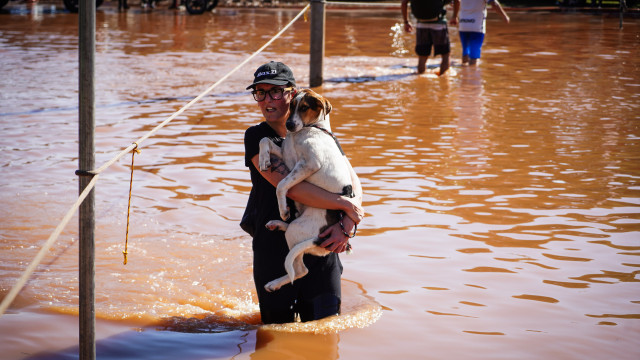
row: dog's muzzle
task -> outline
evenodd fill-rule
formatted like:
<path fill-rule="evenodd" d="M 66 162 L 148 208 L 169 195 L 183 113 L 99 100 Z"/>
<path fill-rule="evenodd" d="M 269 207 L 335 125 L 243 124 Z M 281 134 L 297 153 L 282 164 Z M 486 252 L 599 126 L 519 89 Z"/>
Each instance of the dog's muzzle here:
<path fill-rule="evenodd" d="M 294 131 L 296 127 L 295 122 L 291 121 L 288 120 L 285 125 L 286 125 L 287 130 L 291 132 L 295 132 Z"/>

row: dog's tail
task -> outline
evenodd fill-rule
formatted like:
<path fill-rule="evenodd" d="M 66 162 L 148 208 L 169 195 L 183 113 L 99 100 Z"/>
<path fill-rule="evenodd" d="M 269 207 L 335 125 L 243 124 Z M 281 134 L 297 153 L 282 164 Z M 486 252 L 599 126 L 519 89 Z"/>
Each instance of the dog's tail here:
<path fill-rule="evenodd" d="M 294 261 L 298 256 L 302 257 L 308 249 L 313 248 L 316 244 L 317 238 L 310 238 L 312 239 L 305 240 L 295 245 L 289 252 L 286 257 L 285 262 L 285 268 L 290 279 L 291 283 L 293 283 L 296 275 L 294 265 Z"/>

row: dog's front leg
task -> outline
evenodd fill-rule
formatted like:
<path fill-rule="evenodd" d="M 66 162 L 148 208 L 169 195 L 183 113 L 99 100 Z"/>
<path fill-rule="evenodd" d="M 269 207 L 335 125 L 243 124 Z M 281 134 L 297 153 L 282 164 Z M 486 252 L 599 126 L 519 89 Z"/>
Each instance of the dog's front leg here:
<path fill-rule="evenodd" d="M 280 216 L 283 220 L 287 220 L 289 217 L 289 209 L 287 206 L 287 194 L 292 187 L 303 181 L 321 168 L 323 166 L 318 159 L 303 152 L 299 153 L 298 160 L 289 174 L 279 182 L 276 188 L 276 195 L 278 198 L 278 205 L 280 212 Z"/>
<path fill-rule="evenodd" d="M 267 222 L 265 226 L 268 229 L 272 231 L 278 230 L 282 231 L 286 231 L 289 225 L 288 223 L 278 220 L 272 220 L 268 222 Z"/>
<path fill-rule="evenodd" d="M 291 214 L 286 202 L 286 197 L 290 188 L 303 181 L 312 174 L 317 171 L 320 167 L 316 162 L 310 162 L 302 158 L 295 165 L 289 174 L 278 183 L 276 191 L 281 218 L 286 221 Z"/>
<path fill-rule="evenodd" d="M 262 138 L 259 144 L 259 166 L 261 171 L 267 171 L 271 166 L 271 156 L 272 154 L 282 159 L 282 153 L 281 148 L 273 143 L 273 141 L 266 137 Z"/>

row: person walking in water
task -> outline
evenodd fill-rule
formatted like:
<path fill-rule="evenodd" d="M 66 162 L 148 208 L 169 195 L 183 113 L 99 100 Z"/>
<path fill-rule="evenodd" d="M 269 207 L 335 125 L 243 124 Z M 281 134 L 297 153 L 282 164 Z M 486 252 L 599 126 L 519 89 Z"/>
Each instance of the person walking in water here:
<path fill-rule="evenodd" d="M 462 49 L 462 65 L 476 65 L 478 60 L 481 56 L 481 51 L 486 31 L 486 27 L 487 5 L 490 4 L 493 9 L 502 16 L 504 20 L 509 24 L 510 18 L 497 0 L 460 0 L 454 4 L 454 16 L 451 21 L 451 25 L 458 25 Z M 455 10 L 458 5 L 460 10 Z"/>
<path fill-rule="evenodd" d="M 342 265 L 338 255 L 347 249 L 349 237 L 345 233 L 350 233 L 355 225 L 362 220 L 364 213 L 361 203 L 362 187 L 352 167 L 348 162 L 356 198 L 352 199 L 329 192 L 305 181 L 293 186 L 287 194 L 288 198 L 312 207 L 340 210 L 346 214 L 342 223 L 334 224 L 318 235 L 325 241 L 320 245 L 333 253 L 324 257 L 305 255 L 304 261 L 310 272 L 306 276 L 273 292 L 265 291 L 265 284 L 286 274 L 284 262 L 289 250 L 284 232 L 268 230 L 265 225 L 268 221 L 280 218 L 276 193 L 276 186 L 289 172 L 283 160 L 272 154 L 270 170 L 259 171 L 259 144 L 262 138 L 268 137 L 280 147 L 287 133 L 286 122 L 290 113 L 289 105 L 297 91 L 295 79 L 290 68 L 281 62 L 269 62 L 259 67 L 254 74 L 254 82 L 246 89 L 251 89 L 253 97 L 262 113 L 264 121 L 247 129 L 244 136 L 245 154 L 245 164 L 250 170 L 252 188 L 240 226 L 252 236 L 254 282 L 257 290 L 261 319 L 264 324 L 294 322 L 297 316 L 304 322 L 339 314 L 341 305 L 341 283 Z M 290 202 L 292 210 L 294 205 Z"/>
<path fill-rule="evenodd" d="M 449 68 L 450 64 L 450 41 L 448 31 L 445 6 L 450 0 L 402 0 L 401 7 L 405 31 L 409 33 L 413 32 L 414 27 L 409 20 L 408 11 L 408 3 L 411 2 L 411 12 L 416 19 L 416 42 L 415 51 L 418 56 L 418 63 L 417 72 L 420 74 L 425 73 L 427 60 L 431 53 L 431 49 L 433 48 L 434 57 L 440 55 L 442 58 L 438 75 L 444 75 Z M 453 16 L 457 18 L 457 11 L 459 7 L 454 6 L 454 12 Z M 461 0 L 452 0 L 456 3 Z"/>

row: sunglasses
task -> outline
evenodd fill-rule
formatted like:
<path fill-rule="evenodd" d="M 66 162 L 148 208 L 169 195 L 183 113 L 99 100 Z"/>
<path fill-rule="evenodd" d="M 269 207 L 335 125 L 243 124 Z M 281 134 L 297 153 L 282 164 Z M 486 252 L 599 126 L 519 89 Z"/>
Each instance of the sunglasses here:
<path fill-rule="evenodd" d="M 267 93 L 272 100 L 278 100 L 282 99 L 285 91 L 288 92 L 292 91 L 295 88 L 291 87 L 285 88 L 274 87 L 267 91 L 263 90 L 253 90 L 251 93 L 255 101 L 259 102 L 265 100 Z"/>

